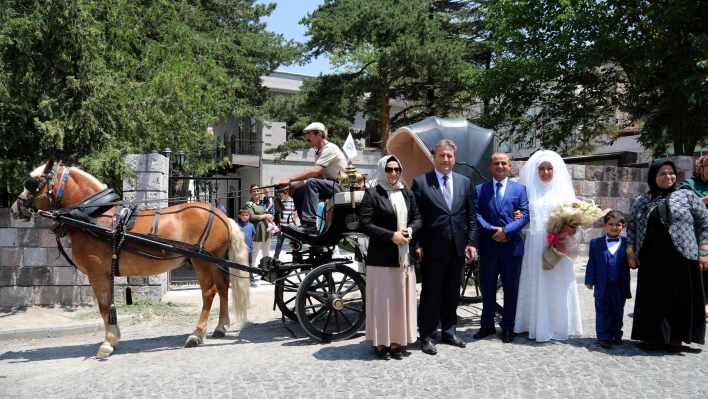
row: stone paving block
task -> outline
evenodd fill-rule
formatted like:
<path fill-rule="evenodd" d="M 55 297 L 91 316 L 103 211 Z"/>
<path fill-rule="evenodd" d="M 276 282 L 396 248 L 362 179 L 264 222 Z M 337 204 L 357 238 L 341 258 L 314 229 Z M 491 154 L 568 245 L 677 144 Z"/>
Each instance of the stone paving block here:
<path fill-rule="evenodd" d="M 88 276 L 81 271 L 77 269 L 76 270 L 76 283 L 77 285 L 86 286 L 90 284 L 89 281 Z"/>
<path fill-rule="evenodd" d="M 604 182 L 597 182 L 597 195 L 601 197 L 606 197 L 610 195 L 610 192 L 611 184 L 612 183 L 603 181 Z"/>
<path fill-rule="evenodd" d="M 162 297 L 162 291 L 159 286 L 139 286 L 137 287 L 131 287 L 132 296 L 133 300 L 140 299 L 145 299 L 153 301 L 160 301 Z M 125 301 L 124 296 L 122 301 Z M 124 291 L 122 295 L 125 295 Z"/>
<path fill-rule="evenodd" d="M 586 166 L 584 165 L 573 165 L 573 172 L 572 179 L 575 180 L 585 180 L 586 178 Z"/>
<path fill-rule="evenodd" d="M 14 228 L 30 228 L 35 227 L 35 222 L 36 218 L 33 218 L 28 221 L 16 220 L 15 220 L 11 218 L 10 221 L 10 226 Z"/>
<path fill-rule="evenodd" d="M 18 248 L 0 248 L 0 266 L 22 266 L 23 256 L 23 252 L 22 248 L 16 247 Z"/>
<path fill-rule="evenodd" d="M 604 181 L 612 181 L 616 180 L 617 176 L 617 167 L 613 166 L 604 166 Z"/>
<path fill-rule="evenodd" d="M 72 285 L 76 285 L 77 277 L 77 270 L 72 267 L 55 267 L 53 271 L 52 284 L 58 286 Z"/>
<path fill-rule="evenodd" d="M 626 215 L 628 215 L 631 208 L 630 200 L 627 198 L 616 198 L 615 201 L 615 207 L 614 209 L 618 210 Z"/>
<path fill-rule="evenodd" d="M 610 188 L 609 197 L 619 197 L 619 188 L 620 182 L 610 182 Z"/>
<path fill-rule="evenodd" d="M 56 241 L 56 236 L 48 229 L 42 229 L 39 231 L 40 239 L 40 245 L 43 247 L 55 247 L 57 246 Z"/>
<path fill-rule="evenodd" d="M 598 166 L 588 165 L 586 166 L 585 167 L 586 175 L 586 179 L 590 181 L 602 181 L 604 178 L 604 166 Z"/>
<path fill-rule="evenodd" d="M 634 168 L 623 167 L 619 167 L 617 170 L 617 180 L 625 182 L 629 181 L 633 181 L 633 179 L 632 172 Z"/>
<path fill-rule="evenodd" d="M 57 247 L 53 248 L 47 248 L 47 266 L 68 266 L 73 267 L 59 251 Z M 72 257 L 72 248 L 64 248 L 65 251 L 70 258 Z"/>
<path fill-rule="evenodd" d="M 83 286 L 81 287 L 80 288 L 80 293 L 81 303 L 84 304 L 93 304 L 97 303 L 97 300 L 95 295 L 91 287 L 89 286 Z"/>
<path fill-rule="evenodd" d="M 33 306 L 34 302 L 33 287 L 0 287 L 0 308 L 11 308 Z"/>
<path fill-rule="evenodd" d="M 33 285 L 38 286 L 52 285 L 52 268 L 48 267 L 34 267 L 31 269 L 35 269 L 33 280 Z"/>
<path fill-rule="evenodd" d="M 619 185 L 619 195 L 624 198 L 635 198 L 637 194 L 636 193 L 636 183 L 632 182 L 620 182 Z"/>
<path fill-rule="evenodd" d="M 37 217 L 35 223 L 37 228 L 52 228 L 55 224 L 54 220 L 50 218 L 44 217 Z"/>
<path fill-rule="evenodd" d="M 40 246 L 40 230 L 36 228 L 27 228 L 25 229 L 19 229 L 19 237 L 20 245 L 24 247 L 36 247 Z"/>
<path fill-rule="evenodd" d="M 602 236 L 606 233 L 605 232 L 603 228 L 584 228 L 582 231 L 582 243 L 586 243 L 589 244 L 592 239 Z"/>
<path fill-rule="evenodd" d="M 19 243 L 19 232 L 17 228 L 4 228 L 0 230 L 0 247 L 17 247 Z"/>
<path fill-rule="evenodd" d="M 128 277 L 121 276 L 123 277 L 115 277 L 115 278 L 114 282 L 115 286 L 127 286 L 128 284 Z"/>
<path fill-rule="evenodd" d="M 47 248 L 23 248 L 23 266 L 45 266 L 47 263 Z"/>
<path fill-rule="evenodd" d="M 19 286 L 33 286 L 34 280 L 35 267 L 23 267 L 19 269 L 19 273 L 17 276 L 16 284 Z"/>
<path fill-rule="evenodd" d="M 0 228 L 8 228 L 10 225 L 10 220 L 11 216 L 9 208 L 0 208 Z"/>
<path fill-rule="evenodd" d="M 129 275 L 128 280 L 128 284 L 131 286 L 143 286 L 147 284 L 147 277 L 130 277 Z"/>
<path fill-rule="evenodd" d="M 134 172 L 144 171 L 148 170 L 146 168 L 147 160 L 148 158 L 146 154 L 130 154 L 125 157 L 125 162 L 127 167 Z"/>
<path fill-rule="evenodd" d="M 66 305 L 77 305 L 81 303 L 81 287 L 69 286 L 49 286 L 45 287 L 35 287 L 35 305 L 53 305 L 57 304 Z"/>
<path fill-rule="evenodd" d="M 16 286 L 16 278 L 20 271 L 20 267 L 0 267 L 0 286 Z"/>
<path fill-rule="evenodd" d="M 595 181 L 581 181 L 580 184 L 580 192 L 579 194 L 583 196 L 595 196 L 597 192 L 597 188 L 596 183 Z"/>
<path fill-rule="evenodd" d="M 574 190 L 577 196 L 579 192 L 580 194 L 581 186 L 581 180 L 573 180 L 572 182 Z"/>
<path fill-rule="evenodd" d="M 152 154 L 152 153 L 146 156 L 146 171 L 151 172 L 159 172 L 165 174 L 168 170 L 167 165 L 168 161 L 166 157 L 160 154 Z"/>

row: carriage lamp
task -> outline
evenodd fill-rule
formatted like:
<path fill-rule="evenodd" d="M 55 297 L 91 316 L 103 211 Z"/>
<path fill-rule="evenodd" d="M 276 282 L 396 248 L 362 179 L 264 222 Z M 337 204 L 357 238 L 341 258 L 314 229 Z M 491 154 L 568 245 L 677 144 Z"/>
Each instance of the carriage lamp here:
<path fill-rule="evenodd" d="M 357 173 L 356 169 L 351 162 L 350 162 L 345 171 L 345 173 L 340 172 L 338 179 L 338 183 L 341 185 L 349 184 L 347 185 L 353 186 L 358 183 L 362 181 L 362 174 Z"/>

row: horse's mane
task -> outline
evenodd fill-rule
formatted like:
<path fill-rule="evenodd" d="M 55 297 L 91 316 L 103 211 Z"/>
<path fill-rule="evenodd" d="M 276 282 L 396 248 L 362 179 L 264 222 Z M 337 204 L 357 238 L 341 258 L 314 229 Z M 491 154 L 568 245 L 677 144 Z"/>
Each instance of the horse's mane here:
<path fill-rule="evenodd" d="M 76 167 L 71 167 L 71 171 L 79 174 L 94 184 L 100 189 L 104 189 L 108 187 L 93 176 L 82 170 Z M 43 165 L 38 167 L 30 173 L 30 176 L 34 178 L 41 176 L 44 172 L 45 166 L 47 165 Z M 54 168 L 58 168 L 58 164 L 55 164 Z"/>

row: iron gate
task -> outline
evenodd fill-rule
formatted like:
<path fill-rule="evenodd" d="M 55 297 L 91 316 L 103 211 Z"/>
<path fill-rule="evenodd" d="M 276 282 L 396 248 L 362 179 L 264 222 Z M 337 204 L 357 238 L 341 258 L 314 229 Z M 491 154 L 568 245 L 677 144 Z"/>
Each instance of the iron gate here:
<path fill-rule="evenodd" d="M 234 220 L 239 210 L 246 199 L 241 194 L 241 178 L 231 177 L 205 177 L 183 176 L 172 176 L 169 180 L 169 206 L 190 202 L 201 202 L 214 204 L 217 198 L 221 200 L 221 204 L 225 207 L 227 215 Z M 193 266 L 189 263 L 185 263 L 169 272 L 169 285 L 187 285 L 198 284 L 198 280 Z"/>

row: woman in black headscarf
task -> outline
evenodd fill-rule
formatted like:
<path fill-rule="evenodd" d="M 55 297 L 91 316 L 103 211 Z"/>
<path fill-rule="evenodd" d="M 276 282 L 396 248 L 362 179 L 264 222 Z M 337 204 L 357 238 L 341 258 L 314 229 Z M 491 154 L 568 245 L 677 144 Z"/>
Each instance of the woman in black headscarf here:
<path fill-rule="evenodd" d="M 645 349 L 652 350 L 664 345 L 672 352 L 680 352 L 682 342 L 704 344 L 706 315 L 704 311 L 703 281 L 700 272 L 708 268 L 708 209 L 691 190 L 676 190 L 676 167 L 670 160 L 657 160 L 650 165 L 648 182 L 650 192 L 639 197 L 632 207 L 627 229 L 627 256 L 630 267 L 639 269 L 635 305 L 632 339 L 643 341 Z"/>

